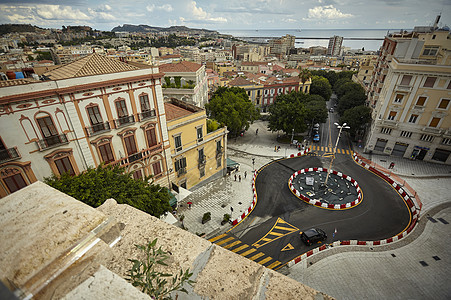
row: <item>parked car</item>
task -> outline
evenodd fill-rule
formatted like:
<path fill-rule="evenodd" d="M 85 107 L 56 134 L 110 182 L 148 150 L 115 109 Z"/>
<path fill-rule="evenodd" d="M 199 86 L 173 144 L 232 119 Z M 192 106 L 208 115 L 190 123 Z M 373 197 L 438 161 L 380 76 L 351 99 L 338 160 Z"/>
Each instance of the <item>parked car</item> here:
<path fill-rule="evenodd" d="M 319 125 L 321 124 L 317 123 L 312 127 L 314 128 L 318 128 L 321 126 Z"/>
<path fill-rule="evenodd" d="M 312 244 L 325 241 L 327 237 L 326 233 L 322 230 L 318 228 L 312 228 L 305 231 L 301 234 L 301 240 L 308 246 L 312 245 Z"/>
<path fill-rule="evenodd" d="M 319 134 L 315 134 L 313 138 L 313 142 L 319 142 L 320 141 L 320 137 Z"/>
<path fill-rule="evenodd" d="M 334 112 L 334 108 L 332 107 L 328 110 L 332 113 Z"/>

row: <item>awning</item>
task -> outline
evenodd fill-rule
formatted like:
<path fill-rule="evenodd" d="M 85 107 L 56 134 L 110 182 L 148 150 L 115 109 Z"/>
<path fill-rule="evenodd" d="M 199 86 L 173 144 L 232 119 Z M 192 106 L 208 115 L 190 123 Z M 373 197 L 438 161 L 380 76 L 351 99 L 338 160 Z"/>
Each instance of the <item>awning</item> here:
<path fill-rule="evenodd" d="M 239 165 L 240 165 L 240 164 L 234 161 L 229 158 L 227 158 L 227 167 L 233 167 Z"/>
<path fill-rule="evenodd" d="M 170 198 L 169 203 L 171 207 L 177 205 L 177 199 L 175 195 L 171 192 L 169 190 Z"/>

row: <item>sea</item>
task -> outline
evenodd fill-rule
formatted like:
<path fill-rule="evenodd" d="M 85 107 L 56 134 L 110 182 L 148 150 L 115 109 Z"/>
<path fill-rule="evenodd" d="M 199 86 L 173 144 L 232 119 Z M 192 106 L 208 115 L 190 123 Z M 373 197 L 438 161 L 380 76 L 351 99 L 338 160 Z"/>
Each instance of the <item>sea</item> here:
<path fill-rule="evenodd" d="M 342 46 L 345 47 L 349 47 L 352 49 L 363 49 L 367 51 L 377 51 L 382 45 L 384 37 L 389 33 L 400 32 L 401 29 L 256 29 L 254 30 L 216 30 L 222 34 L 228 34 L 238 38 L 239 37 L 244 38 L 249 41 L 260 42 L 273 38 L 281 37 L 288 34 L 296 37 L 295 46 L 297 48 L 308 48 L 314 46 L 320 46 L 327 47 L 329 38 L 335 35 L 340 36 L 344 38 Z M 365 38 L 369 40 L 349 40 L 346 38 Z M 374 39 L 381 39 L 379 40 L 372 40 Z"/>

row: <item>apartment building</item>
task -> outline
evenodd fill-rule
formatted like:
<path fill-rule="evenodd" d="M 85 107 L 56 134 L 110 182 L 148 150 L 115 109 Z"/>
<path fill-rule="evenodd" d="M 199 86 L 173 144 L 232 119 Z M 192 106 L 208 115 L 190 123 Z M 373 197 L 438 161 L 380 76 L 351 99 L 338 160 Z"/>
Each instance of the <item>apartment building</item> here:
<path fill-rule="evenodd" d="M 365 144 L 365 150 L 385 154 L 415 159 L 451 164 L 451 68 L 451 40 L 449 29 L 441 29 L 433 27 L 417 27 L 411 32 L 402 32 L 386 36 L 379 54 L 368 91 L 368 103 L 373 109 L 372 115 L 373 119 Z"/>
<path fill-rule="evenodd" d="M 205 110 L 180 100 L 175 99 L 171 99 L 164 104 L 166 115 L 169 140 L 171 147 L 171 157 L 175 174 L 174 183 L 186 189 L 191 189 L 205 183 L 210 180 L 226 175 L 226 144 L 227 146 L 226 128 L 220 128 L 212 132 L 207 132 L 207 119 Z"/>
<path fill-rule="evenodd" d="M 337 56 L 341 55 L 341 50 L 343 39 L 343 37 L 339 36 L 334 36 L 329 39 L 329 42 L 326 54 L 328 56 Z"/>
<path fill-rule="evenodd" d="M 165 99 L 175 98 L 203 108 L 208 99 L 208 83 L 205 66 L 203 65 L 187 61 L 180 61 L 182 62 L 165 64 L 159 66 L 160 71 L 164 73 L 165 80 L 164 78 L 163 94 Z"/>
<path fill-rule="evenodd" d="M 289 35 L 288 34 L 278 39 L 273 39 L 269 40 L 270 53 L 275 55 L 275 56 L 280 58 L 288 54 L 290 49 L 293 49 L 295 44 L 295 36 Z"/>
<path fill-rule="evenodd" d="M 237 76 L 237 77 L 227 83 L 227 86 L 232 87 L 236 87 L 243 88 L 246 92 L 249 97 L 249 98 L 254 105 L 260 107 L 261 105 L 263 90 L 263 84 L 257 83 L 240 76 Z"/>

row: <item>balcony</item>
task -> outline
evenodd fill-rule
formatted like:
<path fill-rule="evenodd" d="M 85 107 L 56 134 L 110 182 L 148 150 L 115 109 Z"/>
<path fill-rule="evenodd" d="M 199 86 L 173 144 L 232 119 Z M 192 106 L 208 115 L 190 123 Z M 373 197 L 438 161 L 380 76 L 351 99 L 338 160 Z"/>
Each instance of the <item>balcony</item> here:
<path fill-rule="evenodd" d="M 221 149 L 216 149 L 216 158 L 219 158 L 224 152 L 223 147 L 219 148 Z"/>
<path fill-rule="evenodd" d="M 87 127 L 85 128 L 87 136 L 93 136 L 110 130 L 111 129 L 109 121 L 104 123 L 99 123 L 94 125 L 90 127 Z"/>
<path fill-rule="evenodd" d="M 422 131 L 429 133 L 441 134 L 439 133 L 441 133 L 441 129 L 439 128 L 428 127 L 424 127 L 423 129 L 422 127 Z"/>
<path fill-rule="evenodd" d="M 140 112 L 140 120 L 143 120 L 151 118 L 156 116 L 156 114 L 155 110 L 149 110 L 145 111 L 144 110 L 141 114 Z"/>
<path fill-rule="evenodd" d="M 202 157 L 198 159 L 198 167 L 200 168 L 205 166 L 206 162 L 206 157 L 204 154 Z"/>
<path fill-rule="evenodd" d="M 143 158 L 143 154 L 142 152 L 138 152 L 138 153 L 133 154 L 128 157 L 128 162 L 131 163 L 139 160 Z"/>
<path fill-rule="evenodd" d="M 12 147 L 14 148 L 9 148 L 2 150 L 0 150 L 0 163 L 1 163 L 13 160 L 18 159 L 21 157 L 17 149 L 17 147 Z"/>
<path fill-rule="evenodd" d="M 396 85 L 396 90 L 407 92 L 409 92 L 413 89 L 412 88 L 411 86 L 400 85 Z"/>
<path fill-rule="evenodd" d="M 132 115 L 129 116 L 121 117 L 115 120 L 115 124 L 117 128 L 120 127 L 130 124 L 134 123 L 135 121 L 134 116 Z"/>
<path fill-rule="evenodd" d="M 111 163 L 112 166 L 116 165 L 125 166 L 137 161 L 150 157 L 156 153 L 160 152 L 163 150 L 162 143 L 159 143 L 137 153 L 136 153 L 124 158 L 122 158 Z"/>
<path fill-rule="evenodd" d="M 56 147 L 60 145 L 69 143 L 68 139 L 66 134 L 62 134 L 60 135 L 51 136 L 37 141 L 36 142 L 38 146 L 40 152 L 41 151 L 51 148 Z"/>
<path fill-rule="evenodd" d="M 397 127 L 399 123 L 398 121 L 392 120 L 382 120 L 382 122 L 380 122 L 384 125 L 387 125 L 391 127 Z"/>
<path fill-rule="evenodd" d="M 187 173 L 186 167 L 182 168 L 181 168 L 176 171 L 177 173 L 177 177 L 181 177 L 183 175 Z"/>

